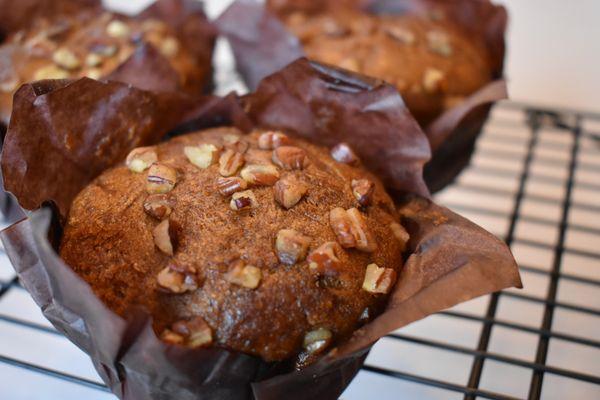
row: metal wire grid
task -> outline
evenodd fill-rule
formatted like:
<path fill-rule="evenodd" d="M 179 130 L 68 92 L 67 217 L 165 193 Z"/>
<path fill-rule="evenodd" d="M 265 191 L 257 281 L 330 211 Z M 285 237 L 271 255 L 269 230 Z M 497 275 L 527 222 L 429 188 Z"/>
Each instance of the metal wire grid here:
<path fill-rule="evenodd" d="M 553 339 L 584 346 L 595 351 L 600 349 L 599 335 L 582 335 L 578 332 L 553 330 L 553 320 L 556 310 L 565 310 L 599 318 L 600 310 L 585 304 L 561 301 L 557 296 L 559 284 L 565 281 L 586 285 L 596 290 L 600 290 L 600 280 L 592 274 L 564 271 L 564 257 L 570 255 L 587 259 L 598 266 L 600 251 L 592 246 L 584 249 L 573 246 L 568 237 L 570 230 L 590 236 L 600 245 L 600 202 L 595 201 L 600 191 L 600 162 L 600 134 L 583 128 L 588 121 L 600 128 L 600 115 L 565 110 L 552 111 L 514 103 L 505 103 L 496 109 L 507 118 L 495 118 L 486 127 L 482 140 L 492 145 L 478 150 L 476 157 L 481 160 L 499 160 L 514 162 L 514 168 L 502 168 L 484 163 L 474 163 L 463 175 L 475 172 L 485 179 L 478 181 L 460 180 L 440 196 L 446 206 L 464 214 L 508 220 L 506 232 L 498 232 L 514 250 L 518 244 L 550 251 L 553 257 L 545 263 L 525 263 L 520 266 L 522 273 L 549 278 L 546 294 L 541 296 L 513 291 L 504 291 L 490 296 L 484 315 L 452 309 L 439 314 L 446 317 L 466 322 L 475 321 L 481 325 L 476 347 L 461 346 L 444 340 L 443 334 L 435 339 L 407 334 L 404 329 L 391 334 L 381 342 L 390 340 L 470 356 L 471 362 L 468 380 L 462 384 L 390 367 L 385 363 L 377 363 L 377 356 L 370 357 L 357 379 L 343 398 L 364 398 L 360 389 L 365 374 L 412 382 L 441 390 L 465 398 L 511 399 L 520 398 L 536 399 L 551 397 L 544 391 L 544 381 L 550 375 L 568 378 L 573 382 L 586 382 L 593 386 L 586 393 L 600 395 L 600 373 L 569 368 L 553 365 L 547 362 L 549 345 Z M 481 386 L 484 367 L 491 362 L 516 366 L 532 372 L 527 395 L 516 397 L 501 390 L 490 390 Z M 537 336 L 535 357 L 533 361 L 489 349 L 493 330 L 498 328 L 528 333 Z M 6 364 L 101 391 L 109 390 L 99 381 L 0 353 L 0 364 Z M 499 301 L 504 298 L 543 306 L 543 318 L 540 326 L 516 322 L 498 316 Z M 517 234 L 519 223 L 529 223 L 549 229 L 557 229 L 558 233 L 551 243 L 541 236 L 537 239 L 524 238 Z M 5 315 L 0 312 L 0 321 L 32 330 L 54 335 L 61 335 L 50 326 L 12 315 Z M 554 166 L 558 158 L 536 154 L 541 148 L 567 161 L 567 173 L 563 176 L 536 174 L 532 164 Z M 534 201 L 543 210 L 544 205 L 560 209 L 558 222 L 546 217 L 543 212 L 536 216 L 522 213 L 526 201 Z M 540 194 L 527 190 L 530 183 L 546 185 L 557 185 L 563 188 L 562 196 Z M 512 205 L 507 209 L 501 210 L 477 199 L 478 195 L 497 197 L 510 197 Z M 0 305 L 9 292 L 23 290 L 15 277 L 0 282 Z M 540 132 L 548 129 L 567 140 L 557 142 L 543 141 Z M 571 220 L 571 214 L 575 209 L 588 217 L 583 223 Z M 511 190 L 496 182 L 516 178 L 516 188 Z M 582 202 L 576 196 L 577 189 L 593 195 Z M 525 153 L 510 151 L 511 146 L 517 146 L 523 138 Z M 576 178 L 576 171 L 587 172 L 588 179 L 583 181 Z M 520 137 L 510 134 L 510 130 L 525 130 L 525 135 Z M 600 334 L 600 318 L 591 330 Z M 373 352 L 385 347 L 385 343 L 378 343 Z M 454 190 L 459 192 L 460 196 L 445 195 Z M 500 129 L 508 134 L 493 134 L 494 130 Z"/>

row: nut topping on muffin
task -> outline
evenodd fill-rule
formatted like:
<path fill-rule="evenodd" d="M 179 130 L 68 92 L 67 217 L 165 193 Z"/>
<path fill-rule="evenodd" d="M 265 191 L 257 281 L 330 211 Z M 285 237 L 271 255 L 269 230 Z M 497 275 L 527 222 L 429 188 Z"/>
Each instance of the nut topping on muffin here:
<path fill-rule="evenodd" d="M 107 25 L 106 30 L 107 34 L 112 37 L 117 38 L 127 38 L 130 34 L 130 29 L 128 25 L 122 21 L 118 20 L 113 20 Z"/>
<path fill-rule="evenodd" d="M 283 229 L 278 232 L 275 244 L 279 261 L 284 264 L 293 265 L 303 260 L 306 256 L 309 246 L 311 242 L 311 238 L 306 236 L 295 230 L 291 229 Z"/>
<path fill-rule="evenodd" d="M 316 354 L 320 353 L 328 347 L 332 339 L 332 335 L 331 331 L 325 328 L 319 328 L 309 332 L 305 336 L 303 342 L 303 347 L 307 352 L 312 354 Z"/>
<path fill-rule="evenodd" d="M 230 269 L 225 276 L 226 280 L 233 284 L 244 287 L 249 289 L 253 289 L 257 288 L 260 282 L 262 277 L 262 273 L 260 269 L 254 266 L 250 265 L 245 265 L 243 261 L 238 260 L 233 263 Z"/>
<path fill-rule="evenodd" d="M 424 73 L 423 80 L 423 86 L 428 93 L 433 93 L 442 91 L 445 85 L 445 76 L 443 72 L 437 69 L 433 68 L 427 68 Z"/>
<path fill-rule="evenodd" d="M 191 348 L 197 348 L 210 345 L 213 342 L 212 331 L 210 327 L 203 318 L 198 316 L 186 321 L 184 320 L 176 322 L 172 325 L 171 329 L 165 329 L 161 335 L 161 339 L 167 343 L 185 345 Z"/>
<path fill-rule="evenodd" d="M 144 203 L 144 211 L 149 215 L 154 218 L 158 220 L 163 220 L 171 214 L 174 204 L 174 200 L 165 194 L 152 194 L 147 197 Z"/>
<path fill-rule="evenodd" d="M 389 292 L 393 286 L 396 280 L 396 273 L 394 269 L 388 268 L 381 268 L 376 264 L 369 264 L 367 267 L 364 281 L 362 287 L 362 289 L 368 292 L 376 294 L 385 294 Z"/>
<path fill-rule="evenodd" d="M 296 205 L 308 191 L 308 186 L 303 182 L 291 175 L 281 179 L 275 183 L 274 190 L 274 197 L 277 203 L 287 209 L 289 209 Z"/>
<path fill-rule="evenodd" d="M 415 43 L 416 39 L 415 34 L 409 30 L 399 26 L 391 26 L 384 28 L 385 32 L 391 37 L 396 40 L 404 44 L 411 45 Z"/>
<path fill-rule="evenodd" d="M 218 149 L 215 145 L 211 144 L 203 144 L 199 146 L 188 146 L 184 147 L 184 153 L 190 162 L 199 168 L 205 169 L 209 167 L 216 162 L 218 153 Z"/>
<path fill-rule="evenodd" d="M 272 159 L 275 164 L 286 170 L 299 170 L 303 169 L 308 166 L 309 162 L 307 155 L 305 150 L 295 146 L 280 146 L 273 151 Z"/>
<path fill-rule="evenodd" d="M 261 134 L 258 139 L 258 147 L 263 150 L 272 150 L 284 145 L 288 145 L 292 143 L 288 136 L 280 132 L 272 131 L 268 131 Z"/>
<path fill-rule="evenodd" d="M 398 241 L 400 243 L 400 247 L 402 252 L 406 249 L 406 246 L 410 238 L 409 234 L 401 224 L 394 222 L 390 224 L 390 229 L 391 229 L 394 236 Z"/>
<path fill-rule="evenodd" d="M 337 161 L 341 163 L 348 164 L 352 165 L 357 163 L 360 159 L 358 157 L 352 149 L 347 143 L 340 143 L 331 149 L 331 156 Z"/>
<path fill-rule="evenodd" d="M 239 169 L 243 166 L 245 161 L 243 154 L 234 151 L 230 149 L 226 149 L 221 155 L 219 159 L 219 172 L 222 176 L 227 177 L 231 176 L 236 174 Z"/>
<path fill-rule="evenodd" d="M 246 209 L 255 208 L 258 204 L 257 200 L 254 194 L 251 190 L 245 190 L 247 191 L 233 193 L 230 203 L 230 208 L 235 211 L 238 211 Z"/>
<path fill-rule="evenodd" d="M 170 192 L 175 186 L 177 182 L 177 174 L 176 170 L 164 164 L 155 163 L 150 166 L 147 177 L 146 190 L 150 194 L 161 194 Z"/>
<path fill-rule="evenodd" d="M 174 248 L 173 241 L 171 237 L 170 226 L 169 219 L 163 221 L 154 228 L 153 233 L 154 242 L 157 248 L 166 254 L 172 256 L 174 252 Z"/>
<path fill-rule="evenodd" d="M 271 186 L 275 184 L 279 178 L 279 172 L 277 168 L 273 165 L 251 164 L 242 169 L 240 175 L 248 184 L 256 186 Z"/>
<path fill-rule="evenodd" d="M 140 173 L 149 168 L 153 164 L 158 161 L 158 157 L 154 147 L 140 147 L 132 150 L 128 155 L 126 159 L 126 166 L 133 172 Z"/>
<path fill-rule="evenodd" d="M 198 284 L 196 276 L 196 270 L 190 267 L 188 268 L 181 267 L 176 264 L 172 263 L 167 266 L 167 267 L 160 271 L 157 277 L 157 282 L 160 287 L 172 293 L 181 294 L 189 291 L 193 291 L 198 288 Z"/>
<path fill-rule="evenodd" d="M 366 252 L 372 252 L 376 250 L 377 245 L 366 225 L 363 217 L 359 210 L 355 208 L 344 210 L 343 208 L 337 207 L 330 211 L 329 217 L 331 227 L 337 237 L 337 239 L 341 246 L 347 248 L 354 248 Z"/>
<path fill-rule="evenodd" d="M 219 177 L 216 182 L 217 188 L 220 194 L 225 196 L 229 196 L 237 192 L 242 191 L 247 189 L 247 182 L 239 177 Z"/>
<path fill-rule="evenodd" d="M 431 31 L 427 33 L 427 38 L 429 49 L 435 53 L 439 54 L 443 56 L 448 57 L 452 55 L 453 51 L 448 35 L 446 33 L 438 31 Z"/>
<path fill-rule="evenodd" d="M 60 67 L 65 69 L 70 70 L 78 69 L 81 65 L 80 61 L 74 53 L 68 49 L 64 48 L 59 48 L 53 53 L 52 60 L 56 64 Z"/>
<path fill-rule="evenodd" d="M 338 256 L 343 251 L 337 242 L 326 242 L 310 253 L 307 259 L 309 263 L 309 268 L 314 272 L 321 276 L 326 276 L 337 277 L 341 271 L 342 264 Z"/>
<path fill-rule="evenodd" d="M 371 204 L 372 198 L 374 191 L 375 187 L 374 183 L 367 179 L 361 179 L 357 180 L 352 180 L 351 185 L 353 194 L 361 206 L 367 206 Z"/>

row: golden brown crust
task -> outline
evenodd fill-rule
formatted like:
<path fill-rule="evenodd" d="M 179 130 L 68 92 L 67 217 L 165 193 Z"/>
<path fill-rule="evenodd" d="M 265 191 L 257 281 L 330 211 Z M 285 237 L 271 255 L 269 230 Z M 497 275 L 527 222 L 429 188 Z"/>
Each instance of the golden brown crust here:
<path fill-rule="evenodd" d="M 61 257 L 92 286 L 97 295 L 112 309 L 123 316 L 132 304 L 144 305 L 155 318 L 155 330 L 160 333 L 177 321 L 200 316 L 208 323 L 219 346 L 260 356 L 267 361 L 287 359 L 300 352 L 306 332 L 325 328 L 333 333 L 333 341 L 343 339 L 356 329 L 365 308 L 380 306 L 386 295 L 371 294 L 362 289 L 367 265 L 373 264 L 398 271 L 402 264 L 401 243 L 396 240 L 390 225 L 396 218 L 394 205 L 378 180 L 363 169 L 334 161 L 326 150 L 295 138 L 291 144 L 304 150 L 308 160 L 298 169 L 277 168 L 281 179 L 294 177 L 306 184 L 308 190 L 298 202 L 286 210 L 275 199 L 273 185 L 249 185 L 257 203 L 255 208 L 237 211 L 230 207 L 231 197 L 220 194 L 216 181 L 220 177 L 218 160 L 204 170 L 192 164 L 184 154 L 184 147 L 210 143 L 243 151 L 243 146 L 231 143 L 231 135 L 242 135 L 235 128 L 220 128 L 178 137 L 156 147 L 158 162 L 177 170 L 177 184 L 168 194 L 172 210 L 168 218 L 175 251 L 172 257 L 155 247 L 153 232 L 160 222 L 144 211 L 148 170 L 137 174 L 123 165 L 105 172 L 78 195 L 72 206 L 60 250 Z M 334 246 L 342 267 L 339 274 L 330 269 L 324 274 L 318 274 L 300 254 L 297 264 L 280 254 L 276 242 L 279 230 L 295 230 L 302 236 L 297 243 L 308 243 L 308 254 L 328 242 L 335 242 L 337 237 L 330 224 L 330 210 L 339 207 L 344 210 L 360 207 L 350 185 L 353 179 L 370 179 L 375 185 L 371 205 L 360 210 L 376 246 L 375 252 Z M 159 286 L 156 276 L 172 262 L 194 278 L 189 288 L 199 287 L 181 294 L 170 293 Z M 245 153 L 245 165 L 271 165 L 273 150 L 258 149 L 258 132 L 243 137 L 251 145 Z M 261 280 L 255 289 L 232 283 L 231 273 L 233 265 L 252 265 L 260 270 Z"/>
<path fill-rule="evenodd" d="M 489 55 L 483 44 L 467 36 L 454 25 L 447 21 L 411 15 L 374 15 L 337 6 L 334 10 L 310 15 L 297 11 L 282 16 L 286 25 L 300 39 L 308 58 L 338 66 L 382 79 L 396 86 L 403 96 L 409 108 L 422 125 L 426 125 L 446 109 L 455 105 L 490 81 L 492 77 Z"/>
<path fill-rule="evenodd" d="M 210 78 L 211 68 L 209 60 L 197 60 L 181 42 L 176 31 L 165 23 L 156 19 L 135 19 L 94 9 L 56 20 L 38 19 L 27 31 L 20 31 L 10 36 L 0 48 L 0 121 L 7 122 L 12 108 L 12 97 L 17 88 L 23 83 L 44 79 L 58 79 L 87 77 L 98 79 L 108 76 L 119 67 L 142 46 L 148 44 L 154 47 L 168 61 L 168 65 L 178 74 L 180 87 L 191 93 L 200 93 L 206 86 Z"/>

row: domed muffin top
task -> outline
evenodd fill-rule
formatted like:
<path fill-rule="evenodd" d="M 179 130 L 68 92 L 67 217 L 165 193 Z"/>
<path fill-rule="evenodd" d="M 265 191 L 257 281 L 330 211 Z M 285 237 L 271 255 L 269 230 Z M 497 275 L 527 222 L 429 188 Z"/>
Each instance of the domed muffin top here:
<path fill-rule="evenodd" d="M 422 125 L 426 125 L 445 110 L 461 102 L 492 79 L 492 70 L 490 56 L 485 47 L 477 38 L 469 37 L 455 25 L 441 17 L 426 17 L 415 15 L 375 15 L 343 7 L 336 7 L 332 10 L 309 15 L 299 11 L 280 14 L 286 25 L 300 40 L 308 57 L 317 61 L 331 64 L 364 74 L 382 79 L 397 87 L 414 116 Z"/>
<path fill-rule="evenodd" d="M 409 236 L 398 222 L 394 205 L 378 179 L 364 169 L 350 148 L 343 143 L 329 150 L 276 131 L 260 130 L 247 135 L 234 128 L 217 128 L 177 137 L 160 145 L 132 150 L 124 164 L 106 171 L 80 193 L 73 203 L 65 226 L 60 251 L 61 258 L 88 282 L 99 297 L 118 314 L 125 315 L 131 305 L 142 305 L 153 315 L 155 331 L 166 341 L 193 347 L 214 345 L 259 356 L 268 361 L 285 360 L 299 354 L 298 366 L 305 365 L 338 341 L 345 339 L 358 327 L 380 311 L 402 265 L 402 253 Z"/>

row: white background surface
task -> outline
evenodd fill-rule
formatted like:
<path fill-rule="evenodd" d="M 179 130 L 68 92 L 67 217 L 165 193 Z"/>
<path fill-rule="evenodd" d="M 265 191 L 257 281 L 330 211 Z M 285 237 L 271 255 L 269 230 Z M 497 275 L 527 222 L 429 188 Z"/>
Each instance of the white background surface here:
<path fill-rule="evenodd" d="M 504 0 L 512 14 L 507 72 L 513 99 L 600 110 L 600 82 L 598 78 L 600 50 L 600 0 Z M 494 121 L 478 145 L 479 152 L 470 168 L 460 177 L 461 184 L 483 185 L 507 191 L 506 195 L 488 195 L 474 192 L 453 186 L 438 196 L 438 201 L 450 205 L 465 205 L 497 211 L 506 215 L 495 217 L 475 212 L 462 213 L 499 236 L 506 235 L 511 210 L 526 147 L 527 131 L 515 124 L 503 125 L 506 120 L 521 121 L 523 115 L 496 111 Z M 60 336 L 36 331 L 0 320 L 0 354 L 95 380 L 99 380 L 86 356 Z M 473 357 L 384 338 L 373 351 L 367 363 L 465 385 Z M 111 395 L 0 363 L 0 400 L 79 400 L 114 399 Z M 564 185 L 544 183 L 543 176 L 564 179 L 567 170 L 569 138 L 551 128 L 541 132 L 541 147 L 537 150 L 533 165 L 533 178 L 526 188 L 528 196 L 543 195 L 560 200 L 564 194 Z M 343 396 L 346 400 L 371 399 L 434 399 L 463 398 L 458 394 L 363 372 Z M 476 348 L 482 324 L 439 315 L 435 315 L 401 330 L 402 334 Z M 481 383 L 481 388 L 522 398 L 527 395 L 531 370 L 486 360 Z M 600 350 L 552 340 L 548 362 L 559 367 L 600 375 Z M 490 343 L 490 351 L 529 361 L 534 361 L 537 336 L 495 326 Z M 544 399 L 585 399 L 600 398 L 599 387 L 547 374 L 543 394 Z M 25 291 L 15 288 L 0 301 L 0 315 L 50 326 Z M 596 340 L 600 337 L 600 318 L 560 309 L 556 312 L 553 329 Z M 539 327 L 543 311 L 541 304 L 501 297 L 497 318 L 533 327 Z M 557 300 L 600 310 L 600 293 L 598 287 L 561 280 Z M 548 269 L 552 260 L 552 251 L 518 243 L 512 248 L 520 264 Z M 592 166 L 592 170 L 577 170 L 577 181 L 582 184 L 598 184 L 600 180 L 600 151 L 588 140 L 579 160 Z M 566 254 L 563 269 L 567 272 L 594 279 L 600 279 L 600 261 Z M 517 226 L 516 238 L 553 243 L 557 228 L 523 222 Z M 523 204 L 523 215 L 558 222 L 561 208 L 557 205 L 540 203 L 527 198 Z M 521 293 L 540 298 L 545 296 L 550 281 L 547 275 L 522 273 L 526 287 Z M 597 251 L 597 238 L 575 230 L 570 230 L 567 239 L 568 246 L 589 251 Z M 570 216 L 571 222 L 600 230 L 600 214 L 574 209 Z M 483 316 L 489 300 L 485 297 L 457 306 L 454 311 Z M 580 204 L 599 205 L 598 192 L 578 188 L 574 194 Z M 0 257 L 0 281 L 8 281 L 14 274 L 5 257 Z M 108 1 L 134 11 L 148 1 L 142 0 Z M 226 6 L 227 0 L 208 0 L 209 15 L 213 16 Z M 506 177 L 491 180 L 482 170 L 489 167 L 502 169 L 507 173 Z M 231 67 L 228 63 L 216 79 L 222 83 L 230 77 Z M 489 150 L 509 153 L 509 158 L 489 156 Z M 227 54 L 221 46 L 218 57 L 221 63 L 228 61 Z M 600 132 L 600 123 L 585 125 L 591 131 Z M 545 157 L 554 160 L 550 165 L 537 160 Z"/>

